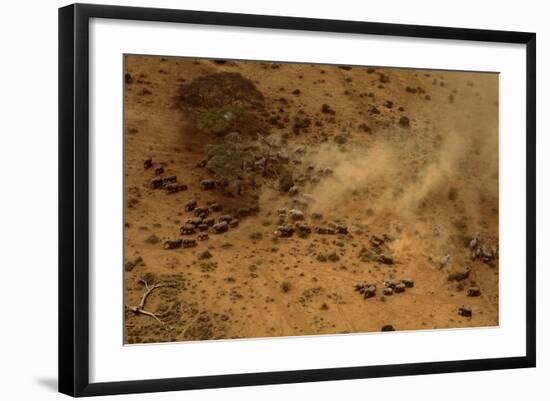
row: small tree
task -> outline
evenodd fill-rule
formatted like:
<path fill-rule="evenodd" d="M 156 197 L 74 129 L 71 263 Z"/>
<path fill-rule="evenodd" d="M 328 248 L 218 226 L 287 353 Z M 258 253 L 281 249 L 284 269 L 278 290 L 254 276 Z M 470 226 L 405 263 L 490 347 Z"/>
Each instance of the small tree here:
<path fill-rule="evenodd" d="M 224 184 L 231 194 L 235 196 L 240 194 L 241 183 L 248 178 L 248 173 L 246 170 L 246 164 L 254 160 L 253 154 L 236 144 L 225 144 L 206 145 L 206 149 L 208 161 L 205 167 L 214 174 L 216 178 Z"/>

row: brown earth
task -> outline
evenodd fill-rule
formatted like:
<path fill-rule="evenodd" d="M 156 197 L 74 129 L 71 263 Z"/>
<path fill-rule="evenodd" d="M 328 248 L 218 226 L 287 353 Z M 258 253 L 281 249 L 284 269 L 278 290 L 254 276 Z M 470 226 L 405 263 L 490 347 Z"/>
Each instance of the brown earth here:
<path fill-rule="evenodd" d="M 127 56 L 125 94 L 125 302 L 126 306 L 125 342 L 132 343 L 325 334 L 379 331 L 389 324 L 397 330 L 498 326 L 498 78 L 497 74 L 296 64 L 283 64 Z M 291 159 L 288 164 L 269 174 L 254 173 L 254 185 L 243 186 L 242 194 L 228 198 L 223 189 L 201 190 L 200 180 L 214 178 L 201 162 L 206 159 L 205 144 L 223 143 L 225 136 L 197 129 L 199 116 L 219 101 L 226 94 L 252 95 L 250 104 L 228 95 L 230 104 L 246 108 L 246 117 L 229 128 L 245 133 L 242 141 L 260 147 L 263 140 L 255 131 Z M 194 198 L 200 208 L 216 201 L 224 210 L 210 213 L 215 219 L 244 207 L 252 208 L 252 215 L 239 218 L 239 225 L 219 235 L 209 231 L 209 238 L 190 248 L 165 249 L 164 240 L 196 239 L 198 234 L 180 236 L 180 228 L 193 214 L 184 205 Z M 281 237 L 277 208 L 289 210 L 294 207 L 304 212 L 303 226 L 334 229 L 337 225 L 346 226 L 348 233 L 295 233 L 289 238 Z M 236 73 L 255 85 L 209 92 L 205 85 L 220 72 Z M 188 188 L 169 195 L 164 189 L 150 189 L 150 182 L 159 166 L 165 168 L 160 177 L 174 176 Z M 282 170 L 291 172 L 299 194 L 280 193 L 276 179 Z M 383 297 L 384 281 L 413 279 L 414 287 Z M 472 258 L 468 243 L 476 235 L 483 249 L 495 256 Z M 353 288 L 358 283 L 376 284 L 376 296 L 366 299 Z M 141 309 L 156 316 L 134 312 L 146 290 L 144 280 L 151 290 Z M 469 276 L 461 281 L 449 281 L 450 275 L 469 269 Z M 457 312 L 461 305 L 471 306 L 472 317 L 463 317 Z M 468 288 L 478 287 L 482 295 L 470 298 Z M 449 253 L 450 261 L 440 270 L 440 259 Z M 151 158 L 153 167 L 144 168 L 144 160 Z M 185 97 L 197 87 L 197 97 Z"/>

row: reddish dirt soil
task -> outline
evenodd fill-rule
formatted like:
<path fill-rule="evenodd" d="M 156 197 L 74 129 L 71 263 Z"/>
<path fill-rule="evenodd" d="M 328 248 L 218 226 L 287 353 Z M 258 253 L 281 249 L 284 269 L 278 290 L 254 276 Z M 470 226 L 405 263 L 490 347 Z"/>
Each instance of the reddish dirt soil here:
<path fill-rule="evenodd" d="M 126 310 L 125 343 L 137 343 L 367 332 L 378 331 L 387 325 L 403 330 L 498 326 L 499 295 L 498 242 L 498 74 L 358 67 L 346 68 L 322 65 L 221 61 L 127 55 L 125 94 L 125 303 L 130 309 L 139 305 L 147 285 L 168 284 L 151 290 L 142 308 L 158 317 Z M 257 175 L 255 188 L 246 187 L 240 197 L 226 197 L 221 189 L 201 190 L 200 181 L 214 177 L 200 162 L 206 159 L 205 145 L 224 142 L 223 136 L 197 129 L 197 111 L 184 108 L 178 100 L 180 86 L 219 72 L 237 73 L 251 81 L 263 96 L 262 105 L 249 113 L 253 120 L 232 128 L 247 133 L 242 140 L 260 146 L 262 139 L 251 131 L 261 130 L 260 134 L 287 154 L 298 194 L 280 193 L 274 179 Z M 198 235 L 180 236 L 180 227 L 195 214 L 184 207 L 193 198 L 201 208 L 214 201 L 224 208 L 209 215 L 217 221 L 222 214 L 236 214 L 238 208 L 253 208 L 251 216 L 239 217 L 239 226 L 217 235 L 209 227 L 209 239 L 189 248 L 164 249 L 165 240 L 196 239 Z M 292 220 L 287 213 L 293 208 L 302 210 L 306 219 L 298 223 L 311 228 L 345 226 L 348 233 L 316 233 L 281 237 L 277 227 Z M 177 176 L 177 183 L 188 188 L 173 194 L 149 187 L 156 169 L 163 166 L 160 177 Z M 384 297 L 385 280 L 414 279 L 414 287 Z M 377 286 L 375 296 L 366 299 L 353 287 L 361 282 Z M 476 236 L 479 242 L 472 249 L 484 253 L 473 260 L 469 242 Z M 471 308 L 472 317 L 462 316 L 457 311 L 462 304 Z M 473 286 L 480 290 L 480 296 L 467 296 Z M 459 281 L 449 280 L 467 271 L 469 276 Z M 286 220 L 277 216 L 280 208 L 287 209 Z M 449 253 L 449 262 L 441 268 L 441 257 Z M 143 161 L 150 158 L 153 166 L 145 169 Z M 392 259 L 393 264 L 384 263 L 381 255 Z"/>

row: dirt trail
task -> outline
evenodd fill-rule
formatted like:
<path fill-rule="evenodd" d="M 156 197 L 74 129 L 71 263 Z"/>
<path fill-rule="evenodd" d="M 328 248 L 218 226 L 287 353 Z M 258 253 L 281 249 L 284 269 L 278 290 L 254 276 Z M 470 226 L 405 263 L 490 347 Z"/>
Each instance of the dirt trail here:
<path fill-rule="evenodd" d="M 159 288 L 149 296 L 145 309 L 155 313 L 165 324 L 142 314 L 127 313 L 125 340 L 130 343 L 283 336 L 378 331 L 386 324 L 399 330 L 491 326 L 498 324 L 498 75 L 492 74 L 359 67 L 341 68 L 334 66 L 198 60 L 191 59 L 131 56 L 126 58 L 125 115 L 125 303 L 136 306 L 145 290 L 140 280 L 174 282 L 176 287 Z M 239 73 L 253 82 L 264 97 L 266 117 L 274 122 L 264 134 L 288 149 L 295 177 L 303 176 L 297 198 L 281 193 L 264 180 L 254 194 L 258 200 L 258 213 L 241 219 L 238 227 L 198 242 L 196 247 L 166 250 L 163 241 L 180 238 L 180 228 L 193 213 L 184 210 L 185 203 L 194 198 L 200 207 L 215 202 L 227 209 L 248 206 L 250 198 L 227 198 L 218 190 L 202 191 L 199 182 L 212 176 L 200 163 L 205 159 L 205 144 L 221 140 L 214 135 L 197 132 L 196 123 L 177 106 L 178 86 L 199 77 L 224 71 Z M 277 237 L 277 208 L 290 209 L 294 199 L 308 198 L 305 225 L 327 227 L 334 223 L 345 224 L 350 234 Z M 187 189 L 171 195 L 149 187 L 155 168 L 164 167 L 163 178 L 174 174 Z M 360 257 L 363 248 L 373 249 L 372 237 L 384 238 L 384 251 L 393 258 L 393 265 Z M 385 280 L 414 279 L 414 286 L 401 293 L 382 297 Z M 476 235 L 486 251 L 495 248 L 496 256 L 472 260 L 468 242 Z M 363 282 L 377 284 L 376 296 L 365 300 L 353 287 Z M 447 280 L 450 273 L 471 269 L 469 277 L 459 282 Z M 473 317 L 461 317 L 456 311 L 461 304 L 472 307 Z M 307 128 L 295 128 L 295 121 L 308 117 L 311 122 Z M 467 296 L 469 287 L 480 287 L 481 296 Z M 450 263 L 440 270 L 440 258 L 450 253 Z M 153 167 L 144 169 L 144 160 L 152 158 Z M 332 170 L 326 177 L 321 174 L 326 167 Z"/>

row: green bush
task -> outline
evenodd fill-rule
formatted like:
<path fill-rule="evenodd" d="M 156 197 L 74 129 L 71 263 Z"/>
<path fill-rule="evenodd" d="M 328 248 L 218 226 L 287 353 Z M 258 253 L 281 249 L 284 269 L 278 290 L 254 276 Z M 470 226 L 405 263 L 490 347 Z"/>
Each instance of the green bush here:
<path fill-rule="evenodd" d="M 231 130 L 236 128 L 239 120 L 243 115 L 244 111 L 242 108 L 235 106 L 223 106 L 225 107 L 215 108 L 199 113 L 197 117 L 197 128 L 201 131 L 218 135 L 229 132 Z"/>
<path fill-rule="evenodd" d="M 207 160 L 206 168 L 215 174 L 216 178 L 229 182 L 238 179 L 244 178 L 245 171 L 243 168 L 246 162 L 253 160 L 253 155 L 247 151 L 232 144 L 217 144 L 213 145 L 206 145 L 206 149 L 208 161 Z"/>

